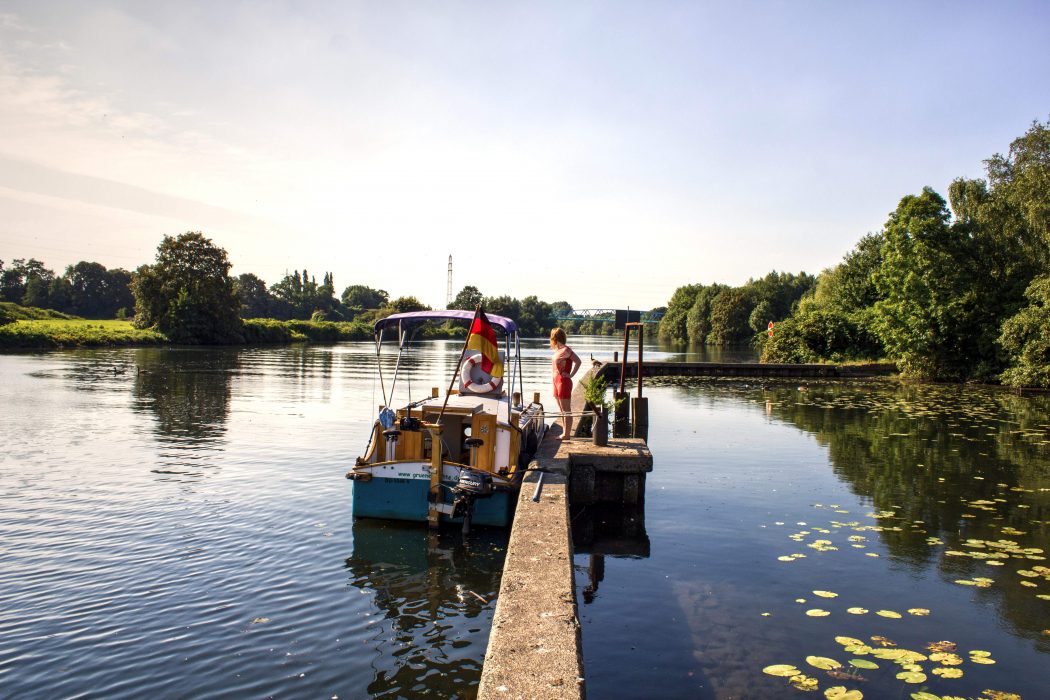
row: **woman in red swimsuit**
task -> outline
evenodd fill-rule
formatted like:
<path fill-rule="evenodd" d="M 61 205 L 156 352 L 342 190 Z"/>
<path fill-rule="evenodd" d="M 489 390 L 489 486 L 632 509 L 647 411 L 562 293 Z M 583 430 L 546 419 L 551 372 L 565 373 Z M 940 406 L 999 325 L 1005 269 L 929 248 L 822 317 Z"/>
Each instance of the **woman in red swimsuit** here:
<path fill-rule="evenodd" d="M 553 328 L 550 334 L 550 344 L 554 352 L 552 359 L 552 372 L 554 396 L 560 410 L 564 414 L 563 421 L 564 430 L 563 438 L 571 437 L 573 419 L 570 414 L 571 408 L 572 378 L 583 363 L 573 350 L 566 345 L 567 336 L 562 328 Z"/>

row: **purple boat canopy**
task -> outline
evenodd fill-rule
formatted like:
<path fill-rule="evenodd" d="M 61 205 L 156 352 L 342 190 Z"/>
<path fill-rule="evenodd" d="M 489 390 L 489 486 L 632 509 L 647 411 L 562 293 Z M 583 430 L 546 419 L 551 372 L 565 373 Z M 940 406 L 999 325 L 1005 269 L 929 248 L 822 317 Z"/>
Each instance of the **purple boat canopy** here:
<path fill-rule="evenodd" d="M 452 320 L 459 320 L 468 324 L 473 320 L 475 312 L 464 310 L 436 310 L 428 311 L 397 313 L 377 321 L 373 326 L 376 333 L 385 328 L 402 324 L 406 327 L 432 321 L 442 322 Z M 486 313 L 485 315 L 491 325 L 500 328 L 507 334 L 517 333 L 517 324 L 512 320 L 502 316 Z"/>

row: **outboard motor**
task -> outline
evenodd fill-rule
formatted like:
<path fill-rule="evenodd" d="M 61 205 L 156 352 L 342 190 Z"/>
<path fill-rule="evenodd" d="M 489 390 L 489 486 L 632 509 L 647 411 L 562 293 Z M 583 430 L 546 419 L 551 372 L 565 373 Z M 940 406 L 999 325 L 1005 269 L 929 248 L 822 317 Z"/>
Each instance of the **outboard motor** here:
<path fill-rule="evenodd" d="M 478 470 L 463 468 L 460 473 L 456 486 L 452 489 L 454 497 L 453 506 L 453 517 L 463 517 L 463 533 L 468 534 L 470 530 L 470 524 L 473 514 L 475 502 L 478 498 L 487 498 L 493 494 L 493 482 L 491 473 Z"/>

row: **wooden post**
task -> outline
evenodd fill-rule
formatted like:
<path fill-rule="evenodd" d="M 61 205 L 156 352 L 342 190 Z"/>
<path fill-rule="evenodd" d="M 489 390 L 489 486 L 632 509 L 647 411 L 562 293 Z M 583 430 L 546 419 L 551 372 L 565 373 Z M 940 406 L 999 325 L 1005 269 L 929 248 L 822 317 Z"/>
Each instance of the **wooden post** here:
<path fill-rule="evenodd" d="M 648 418 L 648 411 L 647 398 L 638 397 L 631 400 L 632 426 L 633 437 L 642 439 L 647 441 L 649 423 Z"/>
<path fill-rule="evenodd" d="M 439 396 L 439 387 L 432 387 L 432 395 L 431 393 L 432 398 L 438 398 Z"/>
<path fill-rule="evenodd" d="M 539 404 L 540 402 L 540 392 L 534 392 L 533 399 L 533 403 Z"/>
<path fill-rule="evenodd" d="M 427 423 L 426 427 L 431 436 L 431 471 L 428 497 L 429 501 L 428 522 L 430 528 L 437 528 L 439 524 L 440 513 L 437 508 L 437 504 L 441 503 L 442 499 L 441 492 L 441 480 L 443 465 L 441 442 L 441 425 Z"/>

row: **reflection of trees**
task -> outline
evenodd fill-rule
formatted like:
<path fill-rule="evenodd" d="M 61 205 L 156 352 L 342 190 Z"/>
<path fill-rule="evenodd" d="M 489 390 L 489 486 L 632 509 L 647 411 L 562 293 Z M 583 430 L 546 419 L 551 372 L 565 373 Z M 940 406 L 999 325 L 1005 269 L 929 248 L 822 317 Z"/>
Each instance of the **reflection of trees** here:
<path fill-rule="evenodd" d="M 996 582 L 981 594 L 999 599 L 1003 616 L 1023 635 L 1050 647 L 1041 632 L 1047 625 L 1045 603 L 1033 595 L 1047 590 L 1021 587 L 1016 572 L 1044 562 L 1015 552 L 996 568 L 970 556 L 947 555 L 951 552 L 988 553 L 993 549 L 972 541 L 1016 541 L 1016 549 L 1033 548 L 1050 551 L 1050 396 L 1022 397 L 1003 391 L 955 386 L 817 383 L 800 392 L 796 387 L 773 384 L 749 388 L 714 382 L 708 385 L 717 393 L 743 394 L 761 410 L 772 404 L 770 415 L 805 430 L 826 446 L 836 474 L 854 493 L 873 502 L 874 510 L 885 515 L 877 520 L 883 543 L 895 558 L 920 570 L 933 563 L 947 580 L 985 576 Z M 1035 558 L 1046 557 L 1046 552 L 1031 554 Z"/>
<path fill-rule="evenodd" d="M 398 697 L 417 694 L 424 688 L 439 697 L 474 697 L 480 677 L 490 621 L 475 619 L 493 609 L 499 586 L 507 536 L 503 531 L 479 529 L 471 533 L 466 545 L 457 531 L 434 534 L 417 525 L 360 519 L 353 524 L 354 552 L 346 561 L 352 587 L 371 593 L 382 619 L 373 636 L 376 652 L 373 681 L 367 689 L 370 697 Z"/>
<path fill-rule="evenodd" d="M 1050 593 L 1043 583 L 1038 588 L 1020 587 L 1017 571 L 1046 564 L 1050 545 L 1050 395 L 1022 396 L 996 389 L 955 386 L 887 383 L 808 382 L 801 392 L 795 383 L 675 380 L 677 386 L 703 386 L 705 398 L 754 402 L 756 410 L 808 432 L 827 449 L 835 474 L 884 517 L 863 522 L 880 526 L 879 536 L 892 557 L 919 570 L 934 564 L 946 580 L 987 576 L 996 582 L 979 593 L 999 600 L 1002 613 L 1020 633 L 1050 650 L 1050 640 L 1040 632 L 1048 626 L 1046 602 L 1034 598 L 1035 593 Z M 1002 558 L 1003 566 L 989 566 L 977 557 L 950 555 L 946 552 L 988 553 L 993 549 L 967 540 L 1017 542 L 1017 549 L 1034 548 L 1045 551 Z"/>
<path fill-rule="evenodd" d="M 166 472 L 199 474 L 201 469 L 199 450 L 218 447 L 224 439 L 231 395 L 231 378 L 239 367 L 238 352 L 232 349 L 142 349 L 135 352 L 134 408 L 137 412 L 153 414 L 157 441 L 164 447 L 178 452 L 162 453 L 159 471 Z"/>

